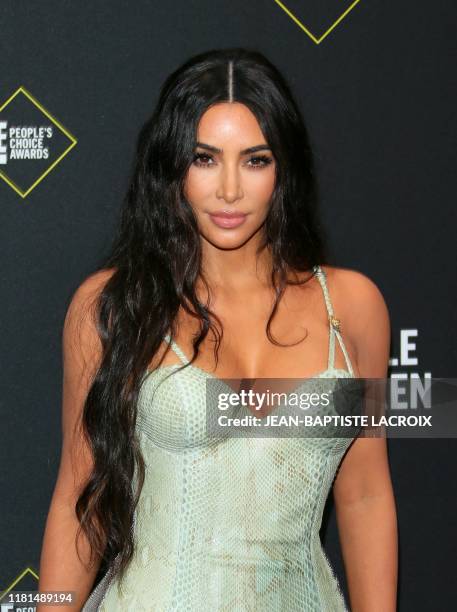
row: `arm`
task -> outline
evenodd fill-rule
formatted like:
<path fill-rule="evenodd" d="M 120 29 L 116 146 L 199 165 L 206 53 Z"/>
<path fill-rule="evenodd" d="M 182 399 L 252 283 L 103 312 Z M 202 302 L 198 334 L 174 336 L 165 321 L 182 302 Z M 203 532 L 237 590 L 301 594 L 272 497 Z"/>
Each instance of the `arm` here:
<path fill-rule="evenodd" d="M 358 438 L 352 443 L 341 464 L 333 489 L 338 527 L 349 591 L 352 612 L 392 612 L 396 611 L 397 563 L 398 550 L 396 509 L 389 469 L 386 438 Z M 388 311 L 383 298 L 376 285 L 366 277 L 356 272 L 350 272 L 351 291 L 353 296 L 345 321 L 345 329 L 355 348 L 359 375 L 364 378 L 386 378 L 390 346 L 390 324 Z"/>
<path fill-rule="evenodd" d="M 64 609 L 68 612 L 79 611 L 89 595 L 100 564 L 99 558 L 89 571 L 84 565 L 89 562 L 90 550 L 85 534 L 81 533 L 78 543 L 78 549 L 84 564 L 78 557 L 76 549 L 76 534 L 79 524 L 75 511 L 75 505 L 80 491 L 92 468 L 91 452 L 83 438 L 73 429 L 81 417 L 83 405 L 94 374 L 98 367 L 101 355 L 101 345 L 94 322 L 92 305 L 101 285 L 107 280 L 103 272 L 99 272 L 84 281 L 74 294 L 66 315 L 63 331 L 63 384 L 62 429 L 63 439 L 59 471 L 46 522 L 40 562 L 39 591 L 75 591 L 76 603 Z M 37 612 L 55 612 L 55 606 L 37 605 Z"/>

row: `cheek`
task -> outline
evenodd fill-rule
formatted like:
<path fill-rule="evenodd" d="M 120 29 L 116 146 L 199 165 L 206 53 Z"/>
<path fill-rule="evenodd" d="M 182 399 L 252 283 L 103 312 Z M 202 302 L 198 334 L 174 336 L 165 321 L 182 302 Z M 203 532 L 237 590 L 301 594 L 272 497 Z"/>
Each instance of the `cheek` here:
<path fill-rule="evenodd" d="M 190 169 L 187 175 L 184 185 L 184 194 L 189 203 L 197 203 L 206 197 L 210 192 L 212 187 L 210 181 L 207 176 L 205 178 L 204 173 L 196 172 Z"/>
<path fill-rule="evenodd" d="M 249 191 L 252 197 L 256 199 L 259 202 L 266 202 L 270 200 L 275 186 L 275 174 L 274 169 L 271 171 L 259 171 L 259 174 L 249 178 Z"/>

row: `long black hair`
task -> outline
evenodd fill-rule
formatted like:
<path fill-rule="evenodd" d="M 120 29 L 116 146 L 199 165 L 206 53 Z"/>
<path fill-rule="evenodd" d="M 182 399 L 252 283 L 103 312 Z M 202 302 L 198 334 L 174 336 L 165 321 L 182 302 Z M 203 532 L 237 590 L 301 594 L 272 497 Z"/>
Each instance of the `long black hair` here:
<path fill-rule="evenodd" d="M 306 128 L 297 104 L 285 79 L 274 65 L 259 51 L 242 48 L 232 48 L 205 52 L 192 57 L 171 74 L 163 84 L 155 109 L 140 131 L 131 179 L 122 207 L 120 222 L 110 252 L 100 268 L 112 271 L 97 298 L 96 322 L 103 349 L 103 358 L 88 393 L 82 414 L 81 426 L 92 451 L 94 462 L 91 474 L 77 501 L 76 510 L 79 521 L 78 537 L 83 529 L 93 551 L 107 564 L 115 560 L 121 580 L 134 551 L 134 515 L 144 479 L 144 463 L 135 432 L 137 399 L 142 378 L 167 332 L 174 336 L 174 325 L 180 306 L 200 321 L 200 335 L 194 340 L 192 362 L 197 357 L 199 346 L 210 330 L 220 338 L 215 322 L 220 320 L 197 297 L 195 290 L 197 278 L 202 278 L 200 237 L 195 216 L 183 193 L 183 183 L 188 169 L 194 158 L 198 123 L 205 111 L 214 104 L 231 101 L 245 104 L 255 116 L 276 160 L 276 180 L 259 250 L 265 247 L 270 250 L 272 263 L 271 283 L 276 293 L 276 300 L 265 330 L 271 341 L 270 324 L 293 271 L 311 271 L 314 265 L 326 262 L 324 243 L 317 213 L 317 184 L 312 153 Z M 136 491 L 132 486 L 135 474 L 139 477 Z"/>

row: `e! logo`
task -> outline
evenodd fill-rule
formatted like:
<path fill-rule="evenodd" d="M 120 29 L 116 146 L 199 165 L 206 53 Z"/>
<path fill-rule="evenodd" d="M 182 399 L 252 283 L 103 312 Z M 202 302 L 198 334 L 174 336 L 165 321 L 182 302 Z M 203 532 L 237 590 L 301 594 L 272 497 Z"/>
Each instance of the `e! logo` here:
<path fill-rule="evenodd" d="M 7 121 L 0 121 L 0 164 L 4 166 L 7 162 L 7 148 L 6 144 L 7 140 Z"/>

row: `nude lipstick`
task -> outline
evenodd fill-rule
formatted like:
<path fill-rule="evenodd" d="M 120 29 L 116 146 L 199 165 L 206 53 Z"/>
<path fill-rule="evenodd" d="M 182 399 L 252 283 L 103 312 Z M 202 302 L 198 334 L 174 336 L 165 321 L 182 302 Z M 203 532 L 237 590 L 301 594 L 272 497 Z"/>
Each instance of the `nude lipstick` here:
<path fill-rule="evenodd" d="M 245 220 L 247 215 L 238 211 L 228 212 L 230 211 L 218 211 L 209 215 L 213 223 L 219 227 L 229 229 L 235 228 L 240 226 Z"/>

